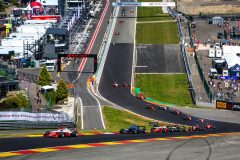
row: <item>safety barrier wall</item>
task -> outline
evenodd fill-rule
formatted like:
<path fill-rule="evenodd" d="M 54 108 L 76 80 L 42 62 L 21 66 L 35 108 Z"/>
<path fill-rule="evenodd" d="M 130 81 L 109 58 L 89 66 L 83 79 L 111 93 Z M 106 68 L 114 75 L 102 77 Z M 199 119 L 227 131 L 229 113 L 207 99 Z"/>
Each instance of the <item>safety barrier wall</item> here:
<path fill-rule="evenodd" d="M 30 112 L 12 111 L 7 111 L 3 112 L 0 112 L 0 130 L 7 129 L 21 129 L 40 128 L 58 128 L 62 126 L 69 127 L 76 127 L 75 118 L 71 119 L 68 114 L 62 113 L 50 113 L 52 112 L 44 113 L 34 113 Z"/>
<path fill-rule="evenodd" d="M 0 121 L 21 121 L 38 122 L 72 122 L 72 120 L 68 114 L 61 112 L 63 113 L 44 113 L 38 112 L 38 113 L 15 111 L 7 111 L 3 112 L 0 112 Z"/>
<path fill-rule="evenodd" d="M 203 84 L 205 90 L 209 99 L 210 99 L 210 101 L 211 103 L 214 98 L 210 88 L 205 77 L 203 73 L 203 71 L 199 62 L 198 55 L 196 52 L 196 46 L 194 45 L 195 43 L 193 39 L 190 25 L 190 23 L 188 20 L 188 30 L 190 38 L 190 44 L 192 48 L 193 46 L 194 50 L 194 58 L 197 65 L 197 70 L 198 68 L 199 75 Z"/>
<path fill-rule="evenodd" d="M 96 77 L 96 83 L 99 84 L 101 76 L 104 66 L 107 56 L 108 51 L 111 44 L 111 41 L 112 37 L 111 39 L 114 30 L 117 18 L 118 13 L 119 11 L 119 7 L 115 7 L 113 11 L 112 18 L 113 19 L 109 21 L 109 24 L 107 28 L 104 36 L 104 40 L 103 40 L 101 48 L 98 54 L 98 60 L 99 58 L 98 67 L 95 75 Z"/>
<path fill-rule="evenodd" d="M 50 123 L 46 122 L 36 122 L 20 121 L 3 121 L 5 122 L 0 122 L 0 130 L 8 130 L 25 129 L 40 129 L 47 128 L 45 129 L 55 128 L 64 127 L 71 128 L 75 128 L 76 126 L 76 124 L 71 122 L 61 123 L 54 122 Z"/>
<path fill-rule="evenodd" d="M 177 20 L 177 24 L 179 36 L 180 42 L 180 47 L 184 62 L 184 64 L 187 74 L 188 79 L 189 89 L 192 99 L 193 103 L 196 104 L 196 95 L 193 85 L 192 78 L 192 74 L 191 69 L 189 63 L 188 57 L 186 51 L 184 43 L 185 39 L 185 37 L 183 35 L 182 31 L 181 27 L 182 29 L 180 18 L 180 14 L 177 13 L 169 7 L 167 7 L 168 12 L 172 17 L 173 18 Z"/>

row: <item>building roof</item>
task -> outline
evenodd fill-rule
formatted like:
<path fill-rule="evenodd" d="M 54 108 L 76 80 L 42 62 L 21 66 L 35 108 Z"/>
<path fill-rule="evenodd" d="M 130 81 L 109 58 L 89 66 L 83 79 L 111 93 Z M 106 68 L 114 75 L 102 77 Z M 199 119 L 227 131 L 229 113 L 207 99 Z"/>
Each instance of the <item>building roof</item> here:
<path fill-rule="evenodd" d="M 237 64 L 240 64 L 240 55 L 239 57 L 240 50 L 240 46 L 231 46 L 223 45 L 223 58 L 227 61 L 228 67 L 229 68 L 230 68 Z"/>
<path fill-rule="evenodd" d="M 67 29 L 55 28 L 48 28 L 46 32 L 46 34 L 52 34 L 63 35 L 67 35 L 68 34 L 68 30 Z"/>
<path fill-rule="evenodd" d="M 218 16 L 214 17 L 213 16 L 212 20 L 223 20 L 223 18 L 221 17 L 216 17 Z"/>

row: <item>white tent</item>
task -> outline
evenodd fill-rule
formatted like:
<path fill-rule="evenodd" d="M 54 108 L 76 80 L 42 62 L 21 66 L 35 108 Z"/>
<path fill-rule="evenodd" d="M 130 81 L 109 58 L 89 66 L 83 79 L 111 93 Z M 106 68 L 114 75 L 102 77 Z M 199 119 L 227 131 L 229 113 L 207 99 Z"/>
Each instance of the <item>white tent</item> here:
<path fill-rule="evenodd" d="M 31 11 L 32 9 L 30 5 L 30 2 L 27 7 L 23 9 L 26 11 Z"/>
<path fill-rule="evenodd" d="M 228 68 L 230 68 L 235 65 L 238 64 L 240 64 L 240 46 L 231 46 L 223 45 L 223 56 L 222 58 L 226 59 L 227 65 L 228 63 Z"/>

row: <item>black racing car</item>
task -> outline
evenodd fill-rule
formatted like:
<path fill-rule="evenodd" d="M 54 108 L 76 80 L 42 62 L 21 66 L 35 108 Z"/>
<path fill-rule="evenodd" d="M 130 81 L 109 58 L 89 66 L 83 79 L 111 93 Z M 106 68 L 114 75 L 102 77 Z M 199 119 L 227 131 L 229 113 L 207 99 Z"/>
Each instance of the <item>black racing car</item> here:
<path fill-rule="evenodd" d="M 122 129 L 124 128 L 120 129 L 119 133 L 122 134 L 142 134 L 146 133 L 146 129 L 145 126 L 139 126 L 133 125 L 131 126 L 127 129 Z"/>

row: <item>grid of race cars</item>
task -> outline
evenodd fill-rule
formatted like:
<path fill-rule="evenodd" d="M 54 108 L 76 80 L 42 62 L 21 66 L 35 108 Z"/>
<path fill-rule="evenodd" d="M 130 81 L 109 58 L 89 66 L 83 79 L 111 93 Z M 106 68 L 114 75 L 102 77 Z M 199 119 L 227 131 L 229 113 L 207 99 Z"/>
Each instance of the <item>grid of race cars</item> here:
<path fill-rule="evenodd" d="M 170 126 L 161 125 L 157 122 L 154 122 L 148 124 L 151 126 L 150 133 L 159 133 L 184 132 L 199 131 L 212 130 L 216 128 L 216 127 L 207 120 L 199 118 L 194 118 L 191 116 L 187 114 L 183 113 L 178 110 L 167 107 L 168 106 L 156 105 L 151 103 L 147 103 L 146 106 L 146 111 L 155 111 L 157 110 L 170 111 L 170 113 L 175 115 L 181 118 L 185 121 L 195 121 L 195 125 L 191 126 L 175 125 L 168 125 Z M 58 130 L 54 131 L 46 131 L 43 136 L 46 137 L 62 138 L 65 137 L 77 137 L 79 134 L 77 130 L 78 129 L 59 128 Z M 133 124 L 128 128 L 121 128 L 119 132 L 121 134 L 142 134 L 147 133 L 146 127 L 144 126 L 138 126 Z M 121 84 L 114 82 L 112 85 L 113 88 L 130 88 L 130 85 L 125 82 Z"/>
<path fill-rule="evenodd" d="M 183 132 L 198 131 L 211 130 L 217 128 L 207 120 L 198 118 L 195 120 L 198 124 L 191 126 L 175 125 L 171 125 L 167 126 L 161 125 L 157 122 L 153 122 L 149 124 L 149 125 L 153 127 L 150 129 L 150 133 L 157 133 L 178 132 Z M 151 103 L 147 103 L 145 109 L 149 111 L 154 111 L 158 110 L 169 111 L 173 114 L 177 116 L 182 118 L 185 121 L 194 121 L 193 117 L 187 114 L 183 113 L 178 110 L 167 107 L 168 106 L 156 105 Z M 78 129 L 59 128 L 58 130 L 54 131 L 46 131 L 43 136 L 46 137 L 62 138 L 65 137 L 77 137 L 79 134 L 77 130 Z M 144 126 L 138 126 L 133 124 L 129 128 L 123 129 L 125 128 L 121 128 L 119 132 L 121 134 L 142 134 L 147 133 L 146 127 Z M 130 85 L 126 82 L 124 82 L 120 84 L 116 82 L 113 82 L 112 85 L 113 88 L 130 88 Z"/>

